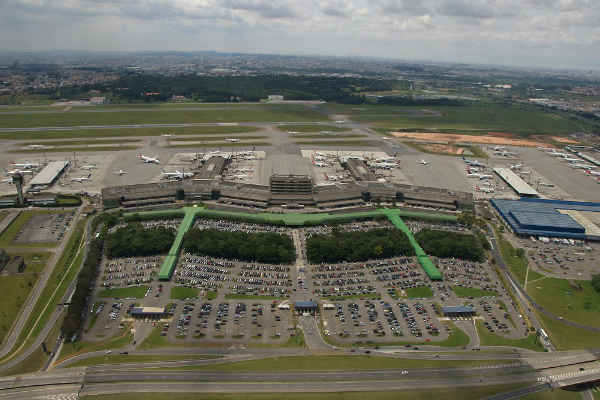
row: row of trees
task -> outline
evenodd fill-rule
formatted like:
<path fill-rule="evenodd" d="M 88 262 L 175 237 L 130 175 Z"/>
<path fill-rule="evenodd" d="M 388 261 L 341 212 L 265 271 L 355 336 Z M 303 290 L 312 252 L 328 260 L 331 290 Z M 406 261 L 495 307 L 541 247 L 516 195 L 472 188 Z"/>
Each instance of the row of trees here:
<path fill-rule="evenodd" d="M 307 257 L 311 263 L 329 263 L 363 261 L 370 259 L 375 259 L 413 255 L 414 250 L 409 241 L 408 237 L 401 231 L 394 229 L 376 229 L 364 232 L 341 232 L 335 229 L 331 235 L 316 235 L 309 238 L 306 243 L 307 247 Z"/>
<path fill-rule="evenodd" d="M 425 229 L 414 235 L 417 241 L 427 254 L 443 258 L 449 258 L 451 257 L 474 261 L 483 261 L 485 258 L 485 253 L 479 238 L 473 235 L 446 231 L 434 230 Z"/>
<path fill-rule="evenodd" d="M 278 264 L 294 262 L 295 258 L 295 249 L 291 237 L 271 232 L 259 233 L 234 232 L 211 229 L 204 230 L 192 229 L 184 236 L 183 248 L 190 253 L 222 258 Z"/>
<path fill-rule="evenodd" d="M 100 269 L 104 242 L 107 231 L 118 222 L 118 216 L 114 213 L 104 213 L 95 217 L 92 223 L 92 231 L 96 231 L 97 226 L 101 226 L 100 235 L 92 240 L 89 245 L 87 256 L 78 276 L 76 288 L 61 328 L 61 333 L 68 339 L 81 330 L 88 314 L 88 307 L 90 296 Z"/>
<path fill-rule="evenodd" d="M 175 230 L 164 227 L 144 228 L 142 224 L 138 223 L 130 223 L 123 227 L 119 228 L 114 232 L 107 235 L 106 242 L 106 246 L 107 256 L 111 258 L 120 257 L 147 256 L 166 253 L 170 248 L 175 238 Z"/>

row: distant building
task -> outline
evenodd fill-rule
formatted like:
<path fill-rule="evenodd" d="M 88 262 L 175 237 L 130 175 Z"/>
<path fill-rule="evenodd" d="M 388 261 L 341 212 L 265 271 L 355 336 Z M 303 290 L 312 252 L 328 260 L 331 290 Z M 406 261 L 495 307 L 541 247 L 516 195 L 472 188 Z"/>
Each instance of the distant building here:
<path fill-rule="evenodd" d="M 442 312 L 444 316 L 452 318 L 457 318 L 472 317 L 476 315 L 475 309 L 469 306 L 442 306 Z"/>
<path fill-rule="evenodd" d="M 282 95 L 269 95 L 267 101 L 272 102 L 279 102 L 284 101 L 284 96 Z"/>
<path fill-rule="evenodd" d="M 135 318 L 143 318 L 158 319 L 163 318 L 166 314 L 165 307 L 134 307 L 131 311 L 131 316 Z"/>
<path fill-rule="evenodd" d="M 99 105 L 106 104 L 107 102 L 107 101 L 106 97 L 102 97 L 99 96 L 95 97 L 91 97 L 89 100 L 90 104 Z"/>

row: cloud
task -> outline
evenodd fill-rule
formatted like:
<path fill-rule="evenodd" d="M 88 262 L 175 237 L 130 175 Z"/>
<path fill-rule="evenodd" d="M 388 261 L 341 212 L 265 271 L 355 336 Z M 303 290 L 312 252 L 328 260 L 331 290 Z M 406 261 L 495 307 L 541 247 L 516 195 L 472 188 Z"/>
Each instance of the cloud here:
<path fill-rule="evenodd" d="M 0 49 L 48 49 L 71 48 L 95 50 L 206 50 L 327 54 L 338 55 L 367 55 L 400 58 L 422 58 L 447 61 L 519 64 L 563 64 L 584 66 L 600 64 L 597 46 L 600 41 L 600 0 L 275 0 L 0 0 Z"/>

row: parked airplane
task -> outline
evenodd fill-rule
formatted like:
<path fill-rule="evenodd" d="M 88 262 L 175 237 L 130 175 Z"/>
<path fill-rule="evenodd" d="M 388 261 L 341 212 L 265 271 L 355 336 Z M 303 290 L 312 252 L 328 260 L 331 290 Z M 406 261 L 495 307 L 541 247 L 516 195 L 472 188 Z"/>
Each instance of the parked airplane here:
<path fill-rule="evenodd" d="M 591 170 L 586 170 L 585 172 L 588 174 L 596 176 L 600 176 L 600 172 Z"/>
<path fill-rule="evenodd" d="M 428 165 L 429 163 L 429 162 L 423 159 L 420 161 L 420 164 L 424 165 Z"/>
<path fill-rule="evenodd" d="M 524 165 L 520 163 L 519 164 L 511 165 L 510 164 L 510 169 L 519 169 Z"/>
<path fill-rule="evenodd" d="M 86 170 L 90 170 L 97 169 L 97 166 L 93 165 L 85 165 L 81 167 L 81 169 Z"/>
<path fill-rule="evenodd" d="M 551 152 L 547 152 L 547 154 L 553 157 L 568 157 L 569 155 L 570 154 L 563 153 L 552 151 Z"/>
<path fill-rule="evenodd" d="M 45 145 L 33 144 L 31 144 L 26 147 L 29 149 L 42 149 L 46 147 Z"/>
<path fill-rule="evenodd" d="M 485 165 L 476 160 L 470 160 L 466 158 L 463 155 L 463 161 L 468 165 L 482 167 L 486 166 Z"/>
<path fill-rule="evenodd" d="M 480 180 L 491 179 L 493 178 L 493 175 L 485 174 L 480 174 L 479 178 Z"/>
<path fill-rule="evenodd" d="M 41 165 L 38 163 L 12 163 L 13 166 L 17 168 L 21 168 L 28 169 L 37 168 Z"/>
<path fill-rule="evenodd" d="M 313 164 L 317 167 L 328 167 L 329 165 L 329 164 L 322 162 L 320 162 L 318 161 Z"/>
<path fill-rule="evenodd" d="M 191 177 L 195 174 L 191 172 L 182 172 L 178 170 L 174 172 L 167 172 L 163 170 L 162 170 L 161 174 L 162 172 L 163 177 L 174 179 L 183 179 Z"/>
<path fill-rule="evenodd" d="M 480 188 L 480 191 L 486 193 L 493 193 L 496 191 L 492 188 L 487 187 L 484 187 Z"/>
<path fill-rule="evenodd" d="M 168 134 L 163 134 L 160 136 L 165 137 L 173 137 L 176 135 L 174 134 L 166 133 Z"/>
<path fill-rule="evenodd" d="M 585 169 L 587 170 L 595 168 L 595 166 L 593 165 L 581 163 L 577 164 L 573 164 L 569 165 L 573 168 L 578 169 Z"/>
<path fill-rule="evenodd" d="M 18 173 L 23 174 L 33 174 L 33 171 L 31 170 L 23 170 L 16 169 L 12 170 L 3 170 L 5 171 L 5 175 L 10 176 L 14 175 Z"/>
<path fill-rule="evenodd" d="M 496 146 L 492 147 L 492 150 L 497 151 L 502 151 L 506 149 L 506 147 L 502 146 Z"/>
<path fill-rule="evenodd" d="M 240 139 L 234 138 L 226 138 L 225 141 L 228 142 L 233 142 L 231 143 L 239 142 Z"/>
<path fill-rule="evenodd" d="M 72 177 L 71 182 L 75 182 L 82 183 L 85 181 L 87 181 L 91 180 L 91 173 L 86 177 L 79 177 L 73 178 Z"/>
<path fill-rule="evenodd" d="M 140 153 L 139 155 L 138 153 L 138 158 L 140 159 L 145 163 L 153 163 L 160 164 L 160 162 L 158 159 L 158 158 L 147 157 Z"/>
<path fill-rule="evenodd" d="M 120 170 L 113 172 L 116 174 L 121 176 L 125 174 L 127 174 L 127 172 L 121 169 Z"/>
<path fill-rule="evenodd" d="M 387 169 L 392 169 L 397 167 L 397 164 L 388 162 L 378 162 L 374 164 L 376 168 Z"/>
<path fill-rule="evenodd" d="M 566 157 L 564 157 L 564 161 L 565 160 L 571 163 L 574 162 L 578 162 L 582 161 L 578 158 Z"/>

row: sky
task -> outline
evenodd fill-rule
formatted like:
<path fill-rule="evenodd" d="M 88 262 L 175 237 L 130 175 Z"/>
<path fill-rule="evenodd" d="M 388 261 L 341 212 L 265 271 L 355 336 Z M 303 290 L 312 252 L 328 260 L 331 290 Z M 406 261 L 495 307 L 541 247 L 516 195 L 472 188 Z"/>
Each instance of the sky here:
<path fill-rule="evenodd" d="M 27 50 L 147 51 L 151 50 L 204 51 L 312 55 L 369 56 L 408 60 L 423 60 L 555 68 L 600 69 L 600 0 L 0 0 L 0 50 Z"/>

